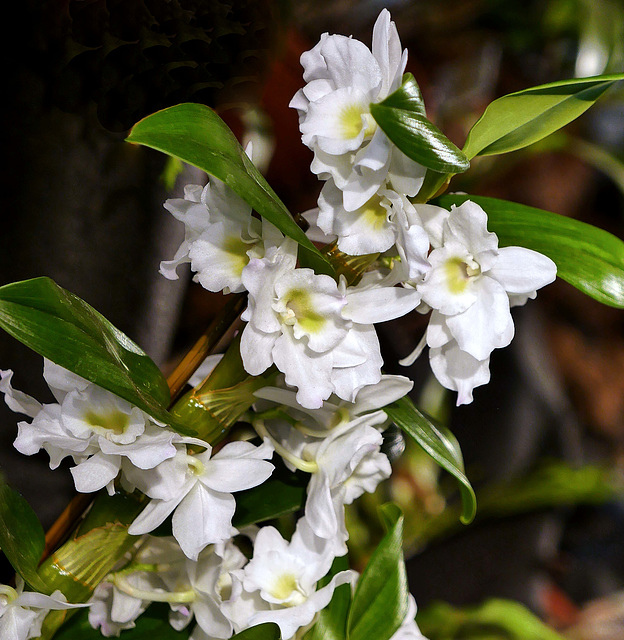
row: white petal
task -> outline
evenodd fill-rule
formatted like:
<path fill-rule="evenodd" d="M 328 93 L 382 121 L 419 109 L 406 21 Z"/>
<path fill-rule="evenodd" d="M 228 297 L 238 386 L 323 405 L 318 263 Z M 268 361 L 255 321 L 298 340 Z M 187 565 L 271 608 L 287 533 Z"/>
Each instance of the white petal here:
<path fill-rule="evenodd" d="M 11 382 L 13 374 L 13 370 L 0 370 L 0 392 L 4 394 L 5 401 L 7 405 L 12 411 L 26 415 L 33 418 L 41 411 L 42 406 L 37 400 L 26 394 L 13 388 Z"/>
<path fill-rule="evenodd" d="M 380 97 L 384 98 L 391 92 L 396 76 L 402 76 L 405 68 L 402 59 L 401 45 L 395 23 L 390 20 L 390 14 L 387 9 L 383 9 L 380 13 L 376 21 L 373 29 L 372 44 L 372 52 L 379 65 L 382 72 L 383 82 L 380 92 Z"/>
<path fill-rule="evenodd" d="M 119 472 L 121 464 L 121 460 L 120 456 L 112 456 L 106 455 L 100 452 L 92 456 L 87 460 L 74 467 L 70 470 L 74 479 L 75 484 L 77 491 L 84 493 L 90 493 L 98 490 L 104 487 L 116 477 Z"/>
<path fill-rule="evenodd" d="M 458 207 L 454 207 L 447 218 L 446 225 L 445 244 L 449 239 L 447 235 L 452 237 L 466 247 L 481 267 L 482 271 L 488 270 L 495 261 L 498 247 L 498 238 L 495 233 L 487 231 L 487 215 L 481 207 L 468 199 Z"/>
<path fill-rule="evenodd" d="M 286 330 L 276 341 L 273 351 L 273 358 L 277 368 L 285 374 L 286 383 L 298 388 L 297 399 L 302 406 L 312 409 L 321 407 L 324 400 L 330 396 L 333 389 L 330 378 L 332 369 L 333 361 L 331 352 L 326 355 L 317 354 L 306 349 L 304 344 L 294 339 L 291 331 Z"/>
<path fill-rule="evenodd" d="M 233 529 L 231 522 L 236 506 L 235 500 L 231 494 L 215 492 L 197 482 L 192 490 L 187 494 L 176 510 L 172 518 L 173 534 L 186 556 L 192 560 L 197 560 L 200 551 L 209 544 L 222 542 L 232 537 Z"/>
<path fill-rule="evenodd" d="M 461 314 L 446 317 L 446 324 L 461 349 L 478 360 L 483 360 L 488 357 L 493 349 L 507 346 L 513 338 L 514 329 L 507 295 L 502 286 L 496 280 L 483 275 L 478 282 L 477 298 L 474 304 Z"/>
<path fill-rule="evenodd" d="M 439 382 L 445 387 L 458 392 L 457 405 L 472 403 L 473 397 L 472 392 L 475 387 L 489 383 L 490 378 L 489 365 L 489 357 L 481 361 L 460 350 L 456 343 L 452 342 L 441 348 L 430 349 L 430 362 L 432 370 Z"/>
<path fill-rule="evenodd" d="M 354 410 L 350 413 L 355 416 L 379 409 L 407 395 L 412 389 L 414 384 L 412 380 L 403 376 L 395 375 L 382 375 L 380 381 L 375 385 L 370 385 L 362 388 L 357 395 Z"/>
<path fill-rule="evenodd" d="M 252 324 L 247 324 L 244 329 L 241 338 L 240 348 L 241 356 L 245 370 L 252 375 L 259 375 L 273 364 L 272 352 L 277 339 L 280 335 L 280 332 L 266 333 L 256 329 Z"/>
<path fill-rule="evenodd" d="M 321 538 L 330 539 L 334 537 L 338 530 L 338 523 L 331 495 L 328 475 L 320 471 L 312 475 L 307 488 L 307 496 L 305 506 L 305 516 L 314 533 Z"/>
<path fill-rule="evenodd" d="M 393 287 L 384 287 L 360 291 L 354 290 L 347 293 L 347 304 L 343 311 L 343 316 L 351 319 L 358 324 L 373 324 L 386 321 L 400 317 L 415 309 L 420 302 L 421 294 L 416 289 Z"/>
<path fill-rule="evenodd" d="M 163 500 L 151 500 L 128 528 L 129 535 L 142 535 L 150 532 L 162 524 L 169 515 L 175 510 L 183 496 L 176 496 L 175 498 L 167 501 Z"/>
<path fill-rule="evenodd" d="M 382 79 L 379 65 L 368 48 L 360 41 L 340 35 L 333 35 L 324 39 L 322 43 L 321 52 L 327 66 L 327 75 L 337 89 L 345 87 L 353 87 L 365 92 L 377 93 L 381 85 Z"/>
<path fill-rule="evenodd" d="M 398 148 L 393 147 L 388 170 L 388 179 L 394 190 L 405 195 L 412 197 L 416 195 L 423 184 L 426 172 L 426 168 L 416 162 L 401 152 Z"/>
<path fill-rule="evenodd" d="M 269 462 L 261 460 L 233 458 L 213 459 L 206 464 L 206 473 L 198 477 L 201 483 L 215 491 L 231 493 L 244 490 L 261 484 L 271 476 L 274 466 Z"/>
<path fill-rule="evenodd" d="M 535 251 L 521 247 L 507 247 L 499 249 L 498 259 L 492 268 L 486 274 L 496 279 L 509 294 L 530 294 L 555 280 L 557 268 L 555 263 L 548 257 Z"/>

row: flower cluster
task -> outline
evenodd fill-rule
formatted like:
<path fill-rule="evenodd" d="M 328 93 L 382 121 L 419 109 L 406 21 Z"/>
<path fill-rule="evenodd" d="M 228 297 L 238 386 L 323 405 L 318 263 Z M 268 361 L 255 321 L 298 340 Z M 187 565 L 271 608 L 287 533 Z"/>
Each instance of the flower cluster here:
<path fill-rule="evenodd" d="M 311 169 L 324 182 L 316 209 L 306 212 L 311 240 L 333 242 L 344 255 L 369 257 L 368 268 L 355 283 L 315 272 L 299 263 L 298 244 L 267 221 L 256 217 L 248 204 L 215 177 L 205 186 L 187 185 L 183 198 L 166 201 L 165 208 L 185 224 L 185 238 L 173 260 L 161 263 L 161 274 L 175 279 L 177 266 L 188 261 L 200 285 L 213 292 L 246 292 L 248 304 L 241 317 L 240 360 L 247 375 L 256 376 L 275 369 L 243 418 L 256 430 L 253 438 L 229 441 L 217 449 L 204 440 L 182 436 L 124 400 L 46 360 L 43 374 L 57 402 L 44 405 L 11 387 L 12 371 L 0 371 L 0 387 L 10 408 L 31 418 L 19 423 L 15 448 L 29 456 L 45 449 L 53 469 L 66 457 L 73 459 L 72 473 L 78 492 L 137 490 L 147 497 L 146 506 L 128 528 L 138 540 L 127 562 L 97 587 L 88 618 L 107 637 L 131 627 L 151 601 L 169 602 L 171 626 L 180 630 L 195 621 L 191 639 L 227 638 L 258 623 L 275 622 L 286 640 L 312 624 L 340 584 L 355 585 L 358 575 L 352 570 L 339 571 L 321 586 L 335 558 L 347 554 L 346 506 L 391 475 L 390 461 L 382 450 L 383 432 L 390 420 L 383 408 L 408 394 L 414 385 L 407 377 L 382 375 L 383 361 L 375 325 L 417 311 L 431 316 L 420 345 L 402 362 L 409 365 L 427 345 L 433 373 L 446 388 L 457 391 L 457 404 L 471 402 L 474 388 L 488 382 L 491 351 L 509 344 L 515 332 L 510 307 L 524 303 L 556 276 L 552 260 L 523 247 L 499 247 L 497 235 L 488 230 L 486 212 L 469 200 L 449 211 L 433 205 L 413 203 L 427 171 L 396 148 L 371 116 L 370 104 L 379 103 L 400 87 L 407 60 L 389 13 L 383 9 L 375 25 L 371 50 L 355 39 L 325 34 L 314 48 L 301 57 L 306 84 L 293 98 L 304 143 L 315 153 Z M 267 482 L 278 463 L 309 475 L 303 512 L 289 541 L 272 525 L 238 531 L 233 525 L 237 493 Z M 42 610 L 67 606 L 60 599 L 0 590 L 0 630 L 15 617 L 18 640 L 38 635 Z M 405 640 L 422 638 L 414 620 L 415 604 L 411 598 L 407 618 L 392 638 Z M 172 538 L 147 535 L 170 520 Z M 254 552 L 243 555 L 241 537 Z"/>

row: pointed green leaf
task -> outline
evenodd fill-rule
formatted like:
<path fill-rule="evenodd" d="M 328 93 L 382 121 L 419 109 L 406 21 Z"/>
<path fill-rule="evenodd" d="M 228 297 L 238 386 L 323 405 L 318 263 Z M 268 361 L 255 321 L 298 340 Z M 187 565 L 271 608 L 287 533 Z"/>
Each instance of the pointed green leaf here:
<path fill-rule="evenodd" d="M 407 396 L 383 408 L 390 419 L 424 449 L 426 453 L 444 469 L 458 480 L 462 501 L 462 522 L 467 523 L 472 521 L 476 512 L 476 499 L 474 491 L 465 474 L 462 454 L 459 444 L 451 432 L 440 425 L 436 425 L 434 421 L 419 411 Z"/>
<path fill-rule="evenodd" d="M 337 587 L 328 606 L 321 610 L 315 624 L 304 636 L 304 640 L 345 640 L 347 619 L 351 602 L 351 584 L 344 584 Z M 336 574 L 349 568 L 348 556 L 343 556 L 335 559 L 328 575 L 319 582 L 318 589 L 329 583 Z"/>
<path fill-rule="evenodd" d="M 52 591 L 36 572 L 44 549 L 45 537 L 43 529 L 35 513 L 25 499 L 17 492 L 7 485 L 0 475 L 0 548 L 14 569 L 33 590 L 48 594 Z"/>
<path fill-rule="evenodd" d="M 388 137 L 403 153 L 416 162 L 434 171 L 445 173 L 457 173 L 465 171 L 469 166 L 468 160 L 463 153 L 434 126 L 426 117 L 420 89 L 411 74 L 406 74 L 403 85 L 380 103 L 372 103 L 369 110 L 377 123 Z"/>
<path fill-rule="evenodd" d="M 470 131 L 463 149 L 466 156 L 471 159 L 478 155 L 491 155 L 509 152 L 528 146 L 551 134 L 571 122 L 592 106 L 599 97 L 617 81 L 624 79 L 624 74 L 616 74 L 560 81 L 525 89 L 499 98 L 491 103 Z"/>
<path fill-rule="evenodd" d="M 450 208 L 452 204 L 458 205 L 469 199 L 480 205 L 488 215 L 488 229 L 498 234 L 500 246 L 520 246 L 532 249 L 550 257 L 557 265 L 557 275 L 597 301 L 613 307 L 624 308 L 624 242 L 606 231 L 575 219 L 508 201 L 471 195 L 443 195 L 436 202 L 444 208 Z"/>
<path fill-rule="evenodd" d="M 402 547 L 403 529 L 403 516 L 400 509 L 395 504 L 386 504 L 379 508 L 388 531 L 372 555 L 358 582 L 349 614 L 347 626 L 347 636 L 349 640 L 389 640 L 404 621 L 408 608 L 408 587 Z"/>
<path fill-rule="evenodd" d="M 46 358 L 125 399 L 157 419 L 169 424 L 182 433 L 186 432 L 185 425 L 175 419 L 166 409 L 170 401 L 167 383 L 155 363 L 131 340 L 83 300 L 58 285 L 49 278 L 42 277 L 0 286 L 0 326 L 16 339 Z"/>
<path fill-rule="evenodd" d="M 132 129 L 126 141 L 152 148 L 184 161 L 223 181 L 255 210 L 289 237 L 298 242 L 302 249 L 300 259 L 317 272 L 333 275 L 333 269 L 295 222 L 287 209 L 258 170 L 249 159 L 234 135 L 222 119 L 210 108 L 201 104 L 185 103 L 159 111 L 141 120 Z"/>

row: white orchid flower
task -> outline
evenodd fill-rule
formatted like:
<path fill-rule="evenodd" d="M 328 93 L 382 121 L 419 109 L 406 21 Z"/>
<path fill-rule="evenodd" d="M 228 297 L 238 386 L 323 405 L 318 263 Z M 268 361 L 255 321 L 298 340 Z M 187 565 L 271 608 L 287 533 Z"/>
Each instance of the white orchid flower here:
<path fill-rule="evenodd" d="M 139 490 L 153 498 L 130 526 L 128 530 L 131 535 L 142 535 L 155 529 L 172 513 L 173 534 L 187 557 L 195 561 L 199 554 L 207 545 L 224 542 L 237 532 L 231 523 L 235 511 L 236 503 L 232 493 L 254 487 L 264 482 L 275 469 L 269 461 L 273 453 L 273 448 L 267 441 L 258 447 L 248 442 L 229 442 L 212 457 L 212 448 L 206 442 L 186 437 L 183 442 L 205 447 L 205 452 L 190 456 L 185 447 L 179 447 L 175 456 L 152 469 L 142 472 L 131 479 Z"/>
<path fill-rule="evenodd" d="M 0 584 L 0 639 L 5 640 L 27 640 L 40 636 L 42 623 L 50 610 L 62 610 L 85 607 L 89 604 L 75 604 L 67 603 L 65 596 L 57 590 L 50 596 L 36 592 L 24 591 L 24 581 L 17 575 L 16 588 Z"/>
<path fill-rule="evenodd" d="M 286 383 L 298 388 L 297 401 L 306 408 L 319 408 L 332 393 L 351 402 L 361 387 L 379 382 L 383 362 L 373 324 L 401 316 L 415 308 L 420 301 L 420 294 L 415 291 L 365 281 L 356 287 L 347 287 L 344 281 L 338 284 L 329 276 L 316 274 L 310 269 L 296 268 L 296 246 L 293 240 L 287 239 L 278 247 L 271 247 L 263 259 L 252 259 L 243 272 L 243 282 L 249 293 L 248 307 L 241 317 L 248 322 L 243 331 L 240 350 L 244 367 L 252 375 L 259 375 L 274 363 L 285 375 Z"/>
<path fill-rule="evenodd" d="M 114 481 L 121 471 L 152 468 L 174 455 L 177 451 L 173 443 L 178 437 L 176 433 L 166 428 L 142 411 L 121 398 L 45 359 L 44 364 L 44 379 L 59 402 L 43 405 L 11 386 L 12 371 L 0 372 L 0 388 L 9 407 L 32 418 L 32 422 L 18 422 L 18 435 L 14 443 L 15 448 L 25 455 L 32 455 L 43 449 L 50 455 L 50 468 L 56 468 L 65 456 L 71 456 L 76 464 L 71 470 L 77 491 L 94 492 L 106 486 L 111 495 L 114 491 Z"/>
<path fill-rule="evenodd" d="M 323 34 L 319 43 L 301 57 L 306 86 L 297 92 L 290 105 L 298 110 L 303 142 L 314 151 L 314 159 L 310 169 L 322 179 L 331 179 L 343 193 L 343 206 L 348 211 L 354 211 L 364 206 L 385 183 L 390 183 L 393 189 L 410 196 L 416 195 L 424 179 L 425 168 L 410 159 L 395 147 L 377 125 L 370 112 L 370 104 L 380 102 L 400 86 L 407 61 L 407 51 L 402 52 L 398 33 L 388 11 L 383 9 L 373 28 L 372 51 L 357 40 L 340 35 Z"/>
<path fill-rule="evenodd" d="M 217 178 L 211 177 L 207 185 L 185 185 L 184 198 L 168 199 L 163 206 L 177 219 L 185 224 L 185 238 L 171 261 L 161 261 L 160 274 L 171 280 L 178 279 L 177 268 L 184 263 L 190 263 L 191 269 L 195 272 L 194 279 L 206 289 L 213 292 L 235 293 L 245 291 L 241 279 L 242 271 L 252 257 L 263 257 L 266 244 L 279 243 L 282 237 L 278 230 L 265 220 L 261 220 L 252 216 L 250 206 L 231 189 Z M 246 152 L 252 157 L 249 145 Z"/>
<path fill-rule="evenodd" d="M 342 584 L 354 582 L 356 574 L 350 570 L 337 573 L 326 586 L 317 590 L 317 582 L 328 573 L 334 558 L 333 550 L 328 542 L 315 536 L 305 518 L 300 518 L 290 543 L 286 541 L 273 526 L 263 526 L 255 538 L 253 556 L 244 569 L 232 572 L 233 579 L 242 587 L 242 593 L 227 604 L 226 611 L 233 621 L 236 631 L 267 622 L 273 622 L 279 625 L 283 640 L 290 640 L 298 629 L 311 623 L 317 612 L 329 604 L 335 588 Z"/>
<path fill-rule="evenodd" d="M 430 356 L 435 375 L 445 387 L 459 391 L 458 404 L 472 401 L 472 388 L 489 381 L 489 356 L 494 349 L 507 346 L 513 338 L 514 328 L 510 307 L 535 296 L 538 289 L 553 281 L 556 275 L 556 266 L 550 258 L 534 251 L 520 247 L 499 248 L 497 235 L 487 230 L 487 214 L 475 202 L 467 201 L 449 212 L 432 205 L 419 205 L 417 209 L 430 236 L 433 249 L 428 257 L 431 267 L 418 287 L 424 303 L 433 310 L 426 334 L 426 342 L 431 349 Z M 401 364 L 411 364 L 425 345 L 422 340 L 413 353 L 403 360 Z"/>

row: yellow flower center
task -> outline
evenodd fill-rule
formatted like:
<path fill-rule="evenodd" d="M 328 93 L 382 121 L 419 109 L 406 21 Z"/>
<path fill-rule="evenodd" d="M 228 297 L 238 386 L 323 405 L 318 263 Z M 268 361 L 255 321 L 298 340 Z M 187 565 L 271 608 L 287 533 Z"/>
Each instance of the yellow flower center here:
<path fill-rule="evenodd" d="M 299 586 L 295 575 L 288 573 L 281 575 L 276 579 L 270 592 L 272 596 L 281 601 L 284 606 L 291 607 L 302 604 L 307 598 Z"/>
<path fill-rule="evenodd" d="M 367 138 L 372 136 L 375 131 L 377 126 L 376 122 L 370 113 L 363 111 L 362 106 L 358 104 L 353 104 L 344 108 L 340 115 L 340 127 L 343 139 L 351 139 L 357 137 L 365 126 L 364 137 Z"/>
<path fill-rule="evenodd" d="M 308 291 L 301 289 L 291 289 L 282 299 L 286 309 L 279 314 L 284 324 L 292 326 L 296 323 L 300 326 L 302 330 L 309 334 L 316 333 L 322 330 L 326 320 L 323 316 L 313 310 L 311 297 Z"/>
<path fill-rule="evenodd" d="M 237 276 L 241 275 L 244 268 L 249 262 L 249 257 L 246 252 L 250 247 L 239 237 L 235 236 L 231 236 L 224 242 L 224 251 L 228 254 L 228 258 L 232 272 Z"/>
<path fill-rule="evenodd" d="M 386 224 L 388 217 L 388 210 L 381 204 L 382 200 L 379 196 L 374 196 L 370 200 L 366 202 L 360 210 L 362 216 L 367 225 L 375 230 L 379 230 Z"/>
<path fill-rule="evenodd" d="M 446 276 L 449 289 L 451 293 L 456 294 L 463 293 L 471 279 L 479 275 L 481 271 L 479 264 L 470 257 L 463 259 L 456 257 L 446 261 L 445 266 Z"/>
<path fill-rule="evenodd" d="M 117 410 L 113 410 L 105 413 L 97 413 L 93 411 L 88 411 L 84 416 L 85 421 L 97 432 L 101 430 L 105 432 L 109 432 L 115 435 L 122 435 L 129 425 L 130 420 L 129 415 Z"/>

